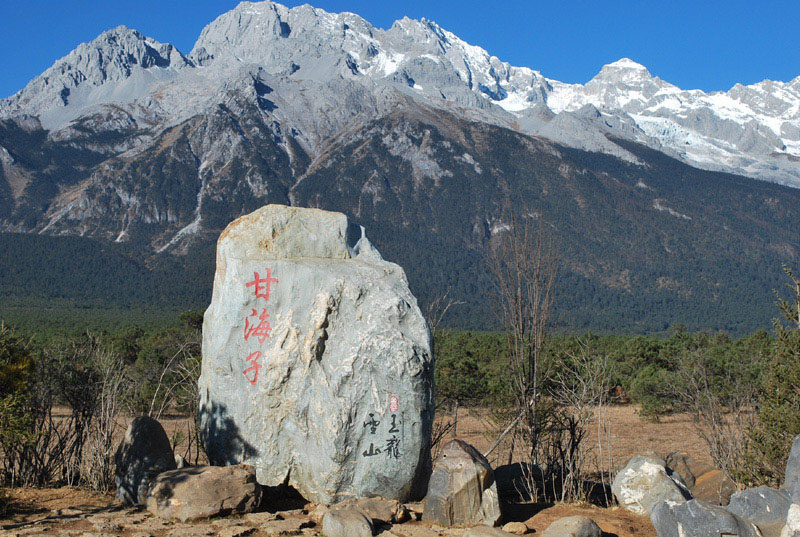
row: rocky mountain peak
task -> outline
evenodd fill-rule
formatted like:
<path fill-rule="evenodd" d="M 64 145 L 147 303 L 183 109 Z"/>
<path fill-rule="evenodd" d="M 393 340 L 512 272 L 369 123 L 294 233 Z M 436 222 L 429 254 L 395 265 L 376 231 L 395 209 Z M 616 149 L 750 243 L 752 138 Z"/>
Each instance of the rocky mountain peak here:
<path fill-rule="evenodd" d="M 0 101 L 0 115 L 13 115 L 19 113 L 38 115 L 73 104 L 81 104 L 87 101 L 103 101 L 102 92 L 98 89 L 109 83 L 120 83 L 143 71 L 155 68 L 175 70 L 191 66 L 191 62 L 186 58 L 171 44 L 159 42 L 125 26 L 119 26 L 101 34 L 90 42 L 81 44 L 39 76 L 35 78 L 23 89 L 8 99 Z"/>

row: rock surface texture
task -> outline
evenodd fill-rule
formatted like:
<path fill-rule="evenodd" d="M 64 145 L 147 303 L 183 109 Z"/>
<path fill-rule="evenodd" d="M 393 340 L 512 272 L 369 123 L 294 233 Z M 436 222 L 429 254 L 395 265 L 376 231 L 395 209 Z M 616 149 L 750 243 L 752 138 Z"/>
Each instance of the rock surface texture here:
<path fill-rule="evenodd" d="M 620 505 L 636 513 L 649 515 L 656 504 L 665 500 L 681 502 L 691 498 L 690 494 L 678 476 L 670 476 L 663 460 L 652 456 L 639 455 L 632 458 L 623 470 L 618 473 L 612 484 L 612 490 Z"/>
<path fill-rule="evenodd" d="M 362 511 L 354 508 L 340 508 L 336 509 L 332 509 L 324 515 L 322 523 L 322 533 L 327 537 L 371 537 L 373 533 L 372 521 L 368 515 Z"/>
<path fill-rule="evenodd" d="M 157 476 L 153 483 L 147 498 L 147 507 L 150 512 L 162 518 L 175 518 L 184 522 L 219 515 L 248 513 L 258 506 L 261 496 L 261 489 L 256 481 L 254 468 L 243 465 L 222 467 L 196 466 L 165 472 Z"/>
<path fill-rule="evenodd" d="M 472 446 L 460 440 L 453 440 L 445 446 L 436 462 L 425 501 L 423 516 L 424 521 L 445 526 L 483 524 L 490 526 L 496 525 L 501 516 L 497 489 L 492 469 L 485 457 Z"/>
<path fill-rule="evenodd" d="M 752 522 L 760 529 L 764 537 L 779 537 L 785 525 L 790 505 L 790 498 L 788 492 L 764 486 L 740 491 L 732 495 L 727 510 L 736 515 Z"/>
<path fill-rule="evenodd" d="M 601 537 L 602 531 L 595 521 L 586 516 L 579 515 L 561 518 L 555 521 L 542 533 L 542 537 Z"/>
<path fill-rule="evenodd" d="M 686 502 L 677 502 L 669 500 L 660 503 L 654 507 L 651 516 L 651 520 L 656 530 L 658 537 L 718 537 L 722 536 L 741 537 L 761 537 L 760 532 L 753 523 L 731 513 L 722 507 L 713 505 L 697 500 L 693 500 Z"/>
<path fill-rule="evenodd" d="M 424 492 L 430 465 L 430 436 L 433 414 L 433 375 L 428 327 L 409 288 L 402 268 L 383 260 L 365 237 L 363 228 L 350 224 L 344 215 L 320 210 L 268 205 L 231 223 L 219 237 L 212 303 L 205 314 L 203 330 L 203 365 L 199 385 L 201 401 L 200 418 L 204 443 L 213 464 L 246 463 L 255 467 L 259 483 L 274 486 L 287 482 L 311 502 L 329 504 L 348 498 L 379 496 L 400 501 Z"/>
<path fill-rule="evenodd" d="M 727 505 L 732 494 L 738 490 L 736 484 L 720 470 L 707 463 L 697 460 L 682 451 L 666 455 L 665 460 L 667 468 L 680 476 L 694 499 L 698 499 L 714 505 Z"/>
<path fill-rule="evenodd" d="M 168 436 L 158 421 L 146 416 L 142 416 L 134 419 L 129 426 L 122 442 L 118 448 L 115 456 L 116 470 L 115 474 L 116 496 L 123 504 L 132 505 L 145 503 L 148 489 L 153 478 L 160 473 L 176 468 L 175 457 Z"/>

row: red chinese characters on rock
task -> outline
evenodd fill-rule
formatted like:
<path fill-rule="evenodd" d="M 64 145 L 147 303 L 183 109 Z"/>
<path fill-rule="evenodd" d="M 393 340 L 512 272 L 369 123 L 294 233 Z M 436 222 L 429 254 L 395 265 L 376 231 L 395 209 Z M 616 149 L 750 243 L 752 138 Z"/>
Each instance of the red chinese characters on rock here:
<path fill-rule="evenodd" d="M 250 315 L 245 319 L 244 334 L 244 341 L 249 342 L 251 337 L 263 345 L 271 333 L 271 326 L 266 308 L 262 309 L 260 315 L 257 308 L 253 308 Z M 269 302 L 272 283 L 278 283 L 278 279 L 273 278 L 271 269 L 266 268 L 266 277 L 262 278 L 258 272 L 254 272 L 254 277 L 252 281 L 246 283 L 245 286 L 248 290 L 252 288 L 255 296 Z M 250 353 L 245 360 L 249 366 L 242 372 L 251 385 L 256 385 L 259 371 L 262 366 L 259 362 L 262 355 L 261 349 Z"/>
<path fill-rule="evenodd" d="M 246 359 L 247 364 L 248 363 L 252 365 L 243 371 L 244 375 L 251 384 L 251 385 L 255 385 L 257 381 L 259 371 L 261 367 L 258 361 L 261 357 L 261 351 L 253 351 Z M 252 377 L 248 374 L 252 372 Z"/>
<path fill-rule="evenodd" d="M 262 344 L 270 337 L 271 327 L 266 308 L 263 308 L 261 315 L 258 315 L 257 309 L 252 309 L 251 317 L 259 316 L 258 317 L 259 322 L 250 323 L 249 317 L 245 319 L 244 338 L 247 342 L 252 335 Z"/>
<path fill-rule="evenodd" d="M 278 283 L 277 279 L 272 278 L 271 268 L 266 270 L 266 278 L 260 278 L 259 273 L 254 271 L 254 279 L 246 284 L 246 287 L 254 287 L 255 296 L 258 298 L 264 298 L 268 303 L 270 296 L 271 283 Z"/>

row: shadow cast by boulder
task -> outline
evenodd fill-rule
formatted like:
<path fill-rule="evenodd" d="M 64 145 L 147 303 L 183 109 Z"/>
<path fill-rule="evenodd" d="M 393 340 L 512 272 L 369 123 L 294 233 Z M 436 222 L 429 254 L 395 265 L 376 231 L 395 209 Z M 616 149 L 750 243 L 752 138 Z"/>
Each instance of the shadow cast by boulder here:
<path fill-rule="evenodd" d="M 211 465 L 216 466 L 227 466 L 241 463 L 259 454 L 256 449 L 244 439 L 238 426 L 228 412 L 226 406 L 215 402 L 207 402 L 199 408 L 200 437 Z M 206 402 L 208 398 L 206 393 Z"/>

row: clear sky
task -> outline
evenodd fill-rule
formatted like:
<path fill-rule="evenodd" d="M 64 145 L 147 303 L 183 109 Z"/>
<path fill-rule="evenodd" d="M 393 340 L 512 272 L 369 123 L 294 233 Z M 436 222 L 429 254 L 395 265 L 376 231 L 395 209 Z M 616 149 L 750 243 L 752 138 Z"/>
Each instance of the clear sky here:
<path fill-rule="evenodd" d="M 653 74 L 686 89 L 727 90 L 736 82 L 753 83 L 766 78 L 787 81 L 800 75 L 800 0 L 774 1 L 643 0 L 590 2 L 574 0 L 508 1 L 445 0 L 428 2 L 373 0 L 314 0 L 311 4 L 331 12 L 352 11 L 383 29 L 402 16 L 430 19 L 506 62 L 540 70 L 545 76 L 567 82 L 586 82 L 605 64 L 627 56 L 647 66 Z M 14 93 L 81 42 L 90 41 L 104 30 L 123 24 L 163 42 L 169 42 L 188 54 L 202 28 L 218 15 L 234 7 L 237 2 L 226 0 L 97 0 L 0 0 L 0 98 Z M 307 2 L 285 1 L 292 6 Z"/>

